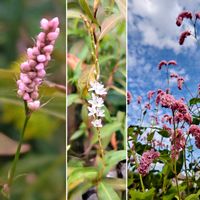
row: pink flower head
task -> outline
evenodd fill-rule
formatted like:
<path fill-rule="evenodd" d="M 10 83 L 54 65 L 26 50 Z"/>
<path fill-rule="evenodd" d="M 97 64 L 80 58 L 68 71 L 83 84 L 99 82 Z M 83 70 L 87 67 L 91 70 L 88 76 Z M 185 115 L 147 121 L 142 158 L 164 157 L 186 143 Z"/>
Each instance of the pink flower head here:
<path fill-rule="evenodd" d="M 168 65 L 177 65 L 177 62 L 174 60 L 170 60 L 169 62 L 168 60 Z"/>
<path fill-rule="evenodd" d="M 137 98 L 137 103 L 140 104 L 141 104 L 142 98 L 143 97 L 139 96 Z"/>
<path fill-rule="evenodd" d="M 195 143 L 198 149 L 199 148 L 200 150 L 200 127 L 197 125 L 192 124 L 189 128 L 189 133 L 193 135 L 192 136 L 196 137 L 195 138 Z"/>
<path fill-rule="evenodd" d="M 17 82 L 18 87 L 18 91 L 17 92 L 19 96 L 23 98 L 23 100 L 27 102 L 27 105 L 30 110 L 34 111 L 40 108 L 40 101 L 38 100 L 39 96 L 39 87 L 42 83 L 45 77 L 46 73 L 46 68 L 48 64 L 48 63 L 51 59 L 51 54 L 53 50 L 56 38 L 57 38 L 60 31 L 58 27 L 59 23 L 59 21 L 57 17 L 56 17 L 51 20 L 43 19 L 40 21 L 40 25 L 42 30 L 37 36 L 37 39 L 34 47 L 32 48 L 28 48 L 27 51 L 27 61 L 21 64 L 20 69 L 21 73 L 20 74 L 20 78 Z"/>
<path fill-rule="evenodd" d="M 185 148 L 186 139 L 185 138 L 183 134 L 182 129 L 176 129 L 175 132 L 173 131 L 171 139 L 172 144 L 171 149 L 171 155 L 172 159 L 176 159 L 177 160 L 179 156 L 179 152 Z"/>
<path fill-rule="evenodd" d="M 160 71 L 163 65 L 167 65 L 168 64 L 166 60 L 164 60 L 160 61 L 160 63 L 158 64 L 158 68 Z"/>
<path fill-rule="evenodd" d="M 171 73 L 170 76 L 172 78 L 178 78 L 178 75 L 175 73 Z"/>
<path fill-rule="evenodd" d="M 130 104 L 132 100 L 132 96 L 130 92 L 128 90 L 127 95 L 127 103 Z"/>
<path fill-rule="evenodd" d="M 145 106 L 145 108 L 150 110 L 151 108 L 150 102 L 149 104 L 148 102 Z"/>
<path fill-rule="evenodd" d="M 184 41 L 185 41 L 186 37 L 191 35 L 191 32 L 189 31 L 185 31 L 181 33 L 179 40 L 179 44 L 182 45 L 183 45 Z"/>
<path fill-rule="evenodd" d="M 150 100 L 153 96 L 155 93 L 154 91 L 149 91 L 147 94 L 148 99 Z"/>
<path fill-rule="evenodd" d="M 180 90 L 181 90 L 184 82 L 184 78 L 180 76 L 177 78 L 178 88 Z"/>
<path fill-rule="evenodd" d="M 142 176 L 146 176 L 148 174 L 150 166 L 154 160 L 158 158 L 160 155 L 160 153 L 155 151 L 156 150 L 150 149 L 152 150 L 149 150 L 143 153 L 142 155 L 138 169 L 138 171 Z"/>
<path fill-rule="evenodd" d="M 192 19 L 192 13 L 188 11 L 183 11 L 183 12 L 179 14 L 177 18 L 176 23 L 177 26 L 181 26 L 182 22 L 183 22 L 184 18 Z"/>

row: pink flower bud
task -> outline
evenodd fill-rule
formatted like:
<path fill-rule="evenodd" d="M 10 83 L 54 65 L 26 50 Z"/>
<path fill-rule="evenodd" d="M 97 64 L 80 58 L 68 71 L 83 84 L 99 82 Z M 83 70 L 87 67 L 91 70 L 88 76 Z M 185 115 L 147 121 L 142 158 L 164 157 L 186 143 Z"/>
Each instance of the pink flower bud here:
<path fill-rule="evenodd" d="M 37 74 L 38 77 L 40 78 L 44 78 L 46 74 L 46 71 L 44 70 L 39 70 Z"/>
<path fill-rule="evenodd" d="M 35 57 L 33 54 L 33 49 L 32 48 L 28 48 L 27 51 L 27 55 L 29 59 L 34 59 Z"/>
<path fill-rule="evenodd" d="M 46 56 L 46 60 L 49 61 L 51 60 L 51 57 L 48 53 Z"/>
<path fill-rule="evenodd" d="M 36 66 L 37 62 L 34 60 L 29 60 L 29 65 L 31 68 Z"/>
<path fill-rule="evenodd" d="M 40 52 L 38 48 L 37 47 L 33 47 L 32 50 L 33 55 L 37 56 L 38 54 L 39 56 Z"/>
<path fill-rule="evenodd" d="M 37 37 L 37 40 L 40 42 L 44 42 L 45 40 L 45 36 L 46 36 L 44 32 L 40 32 Z"/>
<path fill-rule="evenodd" d="M 23 62 L 22 64 L 21 62 L 20 68 L 22 72 L 29 72 L 31 68 L 30 67 L 28 62 Z"/>
<path fill-rule="evenodd" d="M 35 72 L 28 72 L 28 75 L 30 79 L 34 79 L 36 77 L 37 73 Z"/>
<path fill-rule="evenodd" d="M 23 98 L 25 101 L 29 101 L 30 99 L 30 97 L 28 93 L 24 93 Z"/>
<path fill-rule="evenodd" d="M 28 102 L 28 104 L 27 104 L 29 109 L 33 111 L 35 111 L 39 109 L 40 107 L 40 101 L 38 100 L 32 102 Z"/>
<path fill-rule="evenodd" d="M 20 78 L 23 83 L 27 84 L 32 82 L 26 74 L 20 74 Z"/>
<path fill-rule="evenodd" d="M 42 29 L 46 31 L 47 30 L 49 29 L 49 21 L 47 19 L 43 18 L 40 22 L 40 25 Z"/>
<path fill-rule="evenodd" d="M 38 66 L 37 64 L 35 68 L 38 70 L 40 70 L 44 69 L 44 64 L 43 63 L 39 63 Z"/>
<path fill-rule="evenodd" d="M 38 99 L 39 95 L 39 93 L 37 92 L 32 92 L 31 94 L 31 98 L 35 100 Z"/>
<path fill-rule="evenodd" d="M 54 30 L 58 27 L 59 23 L 59 21 L 58 17 L 53 18 L 49 23 L 49 27 L 50 25 Z"/>
<path fill-rule="evenodd" d="M 55 40 L 56 40 L 59 34 L 59 32 L 50 32 L 50 34 L 49 32 L 47 36 L 48 40 L 52 41 Z"/>
<path fill-rule="evenodd" d="M 46 56 L 41 54 L 42 55 L 38 55 L 37 57 L 37 61 L 40 62 L 45 62 L 46 60 Z"/>
<path fill-rule="evenodd" d="M 24 94 L 24 91 L 23 91 L 19 89 L 17 92 L 17 93 L 21 98 Z"/>
<path fill-rule="evenodd" d="M 45 54 L 46 53 L 47 53 L 51 54 L 53 50 L 53 45 L 48 45 L 44 47 Z"/>

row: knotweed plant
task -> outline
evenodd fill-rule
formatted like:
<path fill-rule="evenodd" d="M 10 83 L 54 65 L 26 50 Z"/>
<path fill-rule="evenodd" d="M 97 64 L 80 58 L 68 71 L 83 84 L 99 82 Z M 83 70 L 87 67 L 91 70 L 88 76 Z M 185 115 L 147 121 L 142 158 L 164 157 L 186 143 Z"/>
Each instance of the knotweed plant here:
<path fill-rule="evenodd" d="M 69 18 L 68 54 L 68 113 L 72 113 L 68 122 L 68 199 L 85 199 L 89 198 L 104 199 L 125 199 L 125 175 L 124 170 L 126 153 L 125 148 L 126 135 L 124 130 L 126 97 L 125 86 L 125 48 L 117 48 L 125 43 L 125 28 L 123 11 L 125 11 L 125 1 L 113 2 L 104 0 L 100 1 L 88 1 L 82 0 L 76 3 L 77 7 L 82 9 L 77 9 L 78 15 L 74 15 L 74 11 L 70 9 Z M 114 183 L 121 185 L 121 189 L 114 186 Z M 107 13 L 107 7 L 111 11 Z M 77 47 L 81 44 L 81 48 Z"/>
<path fill-rule="evenodd" d="M 177 73 L 169 73 L 174 70 L 168 70 L 177 68 L 180 65 L 174 60 L 167 61 L 162 59 L 158 64 L 158 69 L 162 73 L 166 74 L 166 88 L 162 90 L 158 88 L 150 91 L 144 96 L 133 97 L 132 101 L 141 108 L 137 123 L 129 127 L 128 131 L 129 159 L 128 163 L 130 184 L 129 185 L 129 198 L 133 199 L 140 194 L 144 196 L 140 199 L 171 199 L 175 198 L 180 200 L 185 199 L 199 199 L 199 178 L 194 178 L 199 172 L 199 156 L 194 154 L 200 147 L 200 136 L 199 117 L 200 113 L 199 106 L 199 86 L 196 87 L 196 93 L 194 96 L 188 87 L 186 78 Z M 197 39 L 198 37 L 196 28 L 199 18 L 199 13 L 192 14 L 190 11 L 184 11 L 177 17 L 176 26 L 181 26 L 184 20 L 190 20 L 194 28 L 193 33 L 189 29 L 180 34 L 179 44 L 183 46 L 186 37 L 193 35 Z M 174 82 L 178 90 L 174 90 L 181 92 L 178 97 L 171 86 Z M 186 100 L 190 95 L 190 101 Z M 143 194 L 138 191 L 141 190 Z"/>
<path fill-rule="evenodd" d="M 10 190 L 14 180 L 15 180 L 16 175 L 15 173 L 20 154 L 20 152 L 23 141 L 24 136 L 28 122 L 33 112 L 41 108 L 41 103 L 39 93 L 39 89 L 43 82 L 45 78 L 48 64 L 51 59 L 51 55 L 53 51 L 55 43 L 60 31 L 59 27 L 59 19 L 56 17 L 50 20 L 43 18 L 40 22 L 40 27 L 42 30 L 37 36 L 33 47 L 27 49 L 26 56 L 27 54 L 27 60 L 20 65 L 20 75 L 17 81 L 17 95 L 24 101 L 25 109 L 25 119 L 23 128 L 20 137 L 20 139 L 15 155 L 12 165 L 8 174 L 8 180 L 3 189 L 3 193 L 8 197 L 10 196 Z"/>

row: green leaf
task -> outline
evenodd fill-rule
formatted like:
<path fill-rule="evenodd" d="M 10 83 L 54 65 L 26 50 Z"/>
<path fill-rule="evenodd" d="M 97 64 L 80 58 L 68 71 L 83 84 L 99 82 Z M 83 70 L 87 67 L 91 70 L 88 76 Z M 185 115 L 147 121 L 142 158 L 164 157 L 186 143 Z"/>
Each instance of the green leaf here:
<path fill-rule="evenodd" d="M 120 150 L 118 151 L 112 151 L 106 152 L 105 159 L 105 166 L 106 166 L 104 170 L 104 174 L 106 175 L 110 170 L 112 168 L 115 166 L 121 161 L 126 159 L 126 150 Z"/>
<path fill-rule="evenodd" d="M 124 18 L 126 18 L 126 0 L 115 0 L 116 4 L 117 4 L 119 9 L 122 14 L 123 14 Z"/>
<path fill-rule="evenodd" d="M 111 137 L 112 133 L 114 133 L 116 131 L 120 130 L 122 124 L 118 122 L 115 121 L 115 122 L 108 124 L 106 124 L 106 125 L 102 127 L 100 133 L 101 131 L 101 138 L 104 139 L 106 137 Z M 96 143 L 98 140 L 98 138 L 97 133 L 96 133 L 93 138 L 92 140 L 92 144 Z"/>
<path fill-rule="evenodd" d="M 169 131 L 163 130 L 157 132 L 159 133 L 159 134 L 164 137 L 168 138 L 170 136 L 168 132 Z"/>
<path fill-rule="evenodd" d="M 137 190 L 130 190 L 129 193 L 131 198 L 129 199 L 132 200 L 153 200 L 155 192 L 155 188 L 151 188 L 150 190 L 143 192 L 141 192 Z"/>
<path fill-rule="evenodd" d="M 200 98 L 192 98 L 191 100 L 190 98 L 189 104 L 190 106 L 193 105 L 200 103 Z"/>
<path fill-rule="evenodd" d="M 88 183 L 83 183 L 81 184 L 76 188 L 70 192 L 68 196 L 69 200 L 71 200 L 82 199 L 82 195 L 93 186 L 93 183 L 91 182 L 86 182 Z"/>
<path fill-rule="evenodd" d="M 84 134 L 84 130 L 77 130 L 77 131 L 73 133 L 72 138 L 71 136 L 70 141 L 75 140 Z"/>
<path fill-rule="evenodd" d="M 148 141 L 152 141 L 153 137 L 154 137 L 155 131 L 152 132 L 147 135 L 147 139 Z"/>
<path fill-rule="evenodd" d="M 72 105 L 74 103 L 80 103 L 80 98 L 78 94 L 70 94 L 67 96 L 67 100 L 68 106 Z"/>
<path fill-rule="evenodd" d="M 90 8 L 88 3 L 87 0 L 79 0 L 79 3 L 81 7 L 85 13 L 90 19 L 91 21 L 92 19 L 92 22 L 99 26 L 100 26 L 97 20 L 98 19 L 95 19 Z"/>
<path fill-rule="evenodd" d="M 68 187 L 69 191 L 75 188 L 79 185 L 83 183 L 84 182 L 91 181 L 97 178 L 98 173 L 96 169 L 92 167 L 86 167 L 84 168 L 77 168 L 72 172 L 68 178 Z"/>
<path fill-rule="evenodd" d="M 108 33 L 114 28 L 115 28 L 118 23 L 122 20 L 122 15 L 121 15 L 114 14 L 106 18 L 105 19 L 102 23 L 101 26 L 101 31 L 98 38 L 99 41 Z"/>
<path fill-rule="evenodd" d="M 107 183 L 103 181 L 99 183 L 97 187 L 97 191 L 98 197 L 99 200 L 120 200 L 119 196 L 118 195 L 112 187 Z"/>
<path fill-rule="evenodd" d="M 125 191 L 126 189 L 126 181 L 125 179 L 115 178 L 106 178 L 102 180 L 109 185 L 114 189 L 118 191 Z"/>
<path fill-rule="evenodd" d="M 67 13 L 67 18 L 81 18 L 81 14 L 82 16 L 83 14 L 77 10 L 68 10 Z"/>
<path fill-rule="evenodd" d="M 184 199 L 186 200 L 199 200 L 200 192 L 200 190 L 197 190 L 199 191 L 195 194 L 191 194 Z"/>

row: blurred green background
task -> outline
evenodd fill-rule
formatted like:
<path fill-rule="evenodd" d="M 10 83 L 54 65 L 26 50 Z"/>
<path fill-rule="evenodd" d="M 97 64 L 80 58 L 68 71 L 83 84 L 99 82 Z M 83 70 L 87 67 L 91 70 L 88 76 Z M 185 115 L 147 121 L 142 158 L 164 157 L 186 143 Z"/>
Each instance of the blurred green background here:
<path fill-rule="evenodd" d="M 61 34 L 56 42 L 55 49 L 52 56 L 52 60 L 49 64 L 47 80 L 57 84 L 65 85 L 66 75 L 65 53 L 66 23 L 65 12 L 67 3 L 63 0 L 42 0 L 38 1 L 30 0 L 1 0 L 0 3 L 0 186 L 2 186 L 7 177 L 9 167 L 13 159 L 13 153 L 12 148 L 16 145 L 12 140 L 18 140 L 25 116 L 24 115 L 23 101 L 16 96 L 16 85 L 15 81 L 19 71 L 20 63 L 26 59 L 25 54 L 27 48 L 33 46 L 35 37 L 40 31 L 40 20 L 44 17 L 48 18 L 59 17 L 60 21 Z M 65 140 L 66 127 L 65 116 L 65 93 L 60 91 L 53 85 L 49 85 L 45 84 L 40 91 L 42 104 L 50 100 L 50 102 L 41 109 L 32 115 L 25 134 L 25 143 L 29 144 L 30 150 L 21 156 L 18 163 L 16 175 L 20 175 L 14 183 L 11 189 L 11 200 L 54 200 L 65 199 L 65 168 L 66 164 L 65 157 L 65 151 L 66 147 Z M 0 193 L 0 199 L 4 198 Z M 11 142 L 7 137 L 12 138 Z"/>

